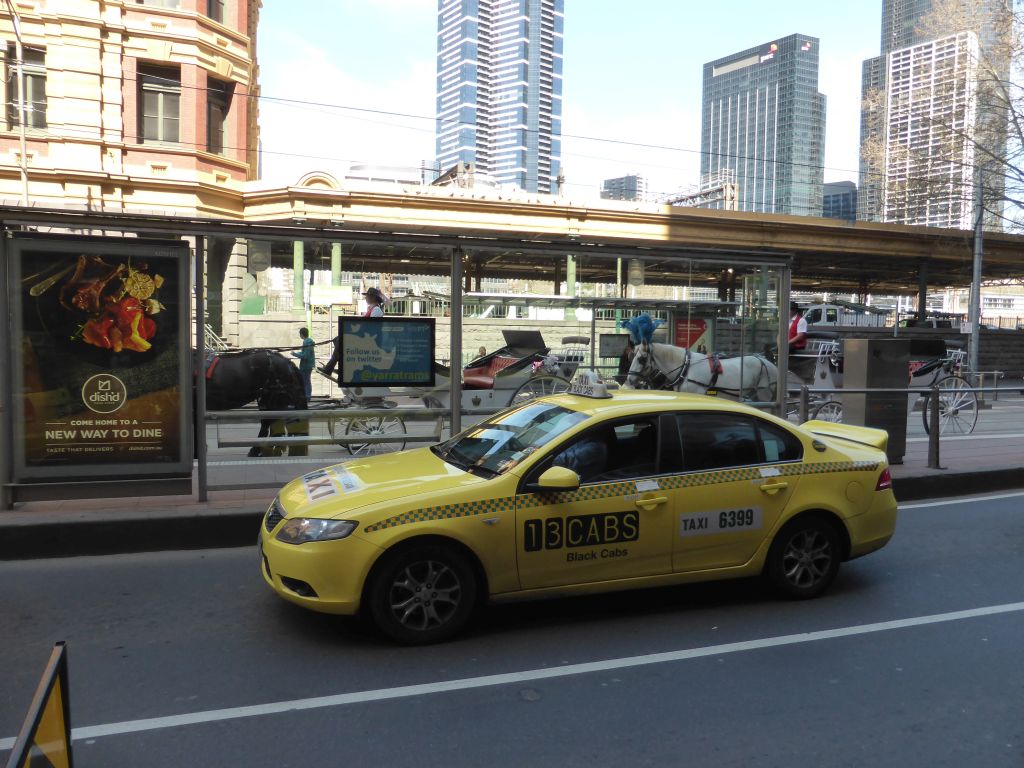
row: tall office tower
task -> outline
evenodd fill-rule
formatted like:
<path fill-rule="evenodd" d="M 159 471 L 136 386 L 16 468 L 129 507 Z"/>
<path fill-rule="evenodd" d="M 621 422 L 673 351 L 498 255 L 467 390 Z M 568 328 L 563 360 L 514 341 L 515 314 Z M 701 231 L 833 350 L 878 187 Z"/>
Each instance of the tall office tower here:
<path fill-rule="evenodd" d="M 885 100 L 887 77 L 887 55 L 891 52 L 923 41 L 921 34 L 916 31 L 921 19 L 932 9 L 932 0 L 883 0 L 882 21 L 880 40 L 881 55 L 864 61 L 862 67 L 859 188 L 858 203 L 858 218 L 863 220 L 882 221 L 882 193 L 885 170 L 882 158 L 886 124 L 885 111 Z"/>
<path fill-rule="evenodd" d="M 972 184 L 970 176 L 957 179 L 951 165 L 972 165 L 971 143 L 962 139 L 975 131 L 977 115 L 976 89 L 979 46 L 988 47 L 1009 23 L 1012 12 L 1006 0 L 961 0 L 962 9 L 977 9 L 977 13 L 937 15 L 924 22 L 934 8 L 934 0 L 883 0 L 881 54 L 862 63 L 862 98 L 858 219 L 961 227 L 965 214 L 960 191 L 948 185 Z M 989 61 L 999 73 L 1008 70 L 1008 61 Z M 977 29 L 957 29 L 975 15 Z M 942 123 L 952 117 L 969 119 L 969 123 Z M 922 209 L 924 196 L 933 197 L 927 211 Z M 916 179 L 919 190 L 914 194 L 910 182 Z M 886 183 L 895 182 L 898 187 L 887 191 Z M 973 40 L 960 35 L 973 32 Z M 894 75 L 900 78 L 898 87 L 892 80 Z"/>
<path fill-rule="evenodd" d="M 827 218 L 834 218 L 853 223 L 856 219 L 858 190 L 856 184 L 851 181 L 841 181 L 843 182 L 825 183 L 823 189 L 823 200 L 822 217 Z"/>
<path fill-rule="evenodd" d="M 738 210 L 816 216 L 821 215 L 825 121 L 825 96 L 818 92 L 818 38 L 801 35 L 793 35 L 704 64 L 703 95 L 701 180 L 727 170 L 735 172 Z"/>
<path fill-rule="evenodd" d="M 641 201 L 645 199 L 647 194 L 647 181 L 645 177 L 635 174 L 629 174 L 621 177 L 604 180 L 600 194 L 602 199 L 633 201 Z"/>
<path fill-rule="evenodd" d="M 888 55 L 885 156 L 882 203 L 882 221 L 968 229 L 973 227 L 973 213 L 975 145 L 972 140 L 977 114 L 977 94 L 978 38 L 972 31 L 957 34 L 897 50 Z"/>
<path fill-rule="evenodd" d="M 443 172 L 462 162 L 498 181 L 531 192 L 555 192 L 560 174 L 562 67 L 564 0 L 438 0 L 438 34 L 436 159 Z"/>

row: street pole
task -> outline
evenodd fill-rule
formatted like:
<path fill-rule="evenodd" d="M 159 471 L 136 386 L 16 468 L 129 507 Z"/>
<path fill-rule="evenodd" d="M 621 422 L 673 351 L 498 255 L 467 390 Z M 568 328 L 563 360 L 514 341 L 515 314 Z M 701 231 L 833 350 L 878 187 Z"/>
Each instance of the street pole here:
<path fill-rule="evenodd" d="M 979 362 L 980 319 L 981 313 L 981 298 L 980 293 L 982 274 L 983 240 L 983 216 L 984 212 L 983 197 L 983 175 L 982 168 L 978 167 L 975 172 L 975 201 L 974 205 L 975 221 L 972 280 L 969 304 L 970 336 L 968 360 L 969 367 L 972 372 L 980 371 Z"/>
<path fill-rule="evenodd" d="M 461 248 L 454 248 L 451 252 L 451 297 L 449 322 L 450 368 L 450 403 L 451 437 L 461 432 L 462 368 L 462 334 L 463 288 L 462 284 L 463 272 L 463 252 Z"/>
<path fill-rule="evenodd" d="M 21 205 L 28 207 L 28 184 L 26 126 L 26 109 L 25 105 L 26 97 L 24 73 L 24 55 L 21 32 L 20 17 L 14 7 L 11 0 L 6 0 L 6 4 L 11 17 L 15 35 L 16 54 L 16 75 L 18 83 L 18 94 L 20 154 L 20 171 L 22 186 Z"/>

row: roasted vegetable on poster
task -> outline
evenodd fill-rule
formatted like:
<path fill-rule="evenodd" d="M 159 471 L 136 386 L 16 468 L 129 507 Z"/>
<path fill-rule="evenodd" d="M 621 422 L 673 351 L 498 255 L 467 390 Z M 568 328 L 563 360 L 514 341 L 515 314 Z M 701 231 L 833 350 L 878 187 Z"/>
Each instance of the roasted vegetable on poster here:
<path fill-rule="evenodd" d="M 150 275 L 146 264 L 129 260 L 125 263 L 113 264 L 96 255 L 80 255 L 74 264 L 60 264 L 57 272 L 33 285 L 29 290 L 30 296 L 39 297 L 70 273 L 58 293 L 58 305 L 81 322 L 72 338 L 93 346 L 115 352 L 129 351 L 141 353 L 150 350 L 158 326 L 153 317 L 165 308 L 156 296 L 164 281 L 160 275 Z"/>

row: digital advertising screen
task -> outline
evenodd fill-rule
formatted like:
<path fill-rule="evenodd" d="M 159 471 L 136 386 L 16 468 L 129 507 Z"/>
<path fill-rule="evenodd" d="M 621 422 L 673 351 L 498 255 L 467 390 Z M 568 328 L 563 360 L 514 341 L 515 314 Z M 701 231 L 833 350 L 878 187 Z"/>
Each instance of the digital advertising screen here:
<path fill-rule="evenodd" d="M 339 319 L 339 336 L 341 348 L 339 385 L 344 386 L 435 386 L 434 358 L 435 340 L 434 318 L 385 317 L 369 318 L 344 316 Z"/>
<path fill-rule="evenodd" d="M 14 452 L 16 478 L 31 481 L 110 480 L 192 475 L 192 455 L 190 429 L 192 411 L 189 306 L 189 245 L 181 241 L 17 235 L 7 245 L 12 280 Z"/>
<path fill-rule="evenodd" d="M 599 335 L 599 356 L 603 358 L 620 358 L 625 351 L 629 339 L 629 335 L 625 333 L 619 334 L 605 334 L 603 333 Z"/>

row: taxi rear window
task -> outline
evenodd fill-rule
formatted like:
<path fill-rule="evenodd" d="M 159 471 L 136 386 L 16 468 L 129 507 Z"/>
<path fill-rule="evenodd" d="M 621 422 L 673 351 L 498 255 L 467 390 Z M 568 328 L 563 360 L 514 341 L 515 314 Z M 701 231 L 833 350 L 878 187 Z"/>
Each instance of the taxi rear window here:
<path fill-rule="evenodd" d="M 447 462 L 468 470 L 481 470 L 490 475 L 502 474 L 513 468 L 534 452 L 587 419 L 587 415 L 564 407 L 546 403 L 533 403 L 498 414 L 492 419 L 470 428 L 436 447 L 435 453 Z"/>

